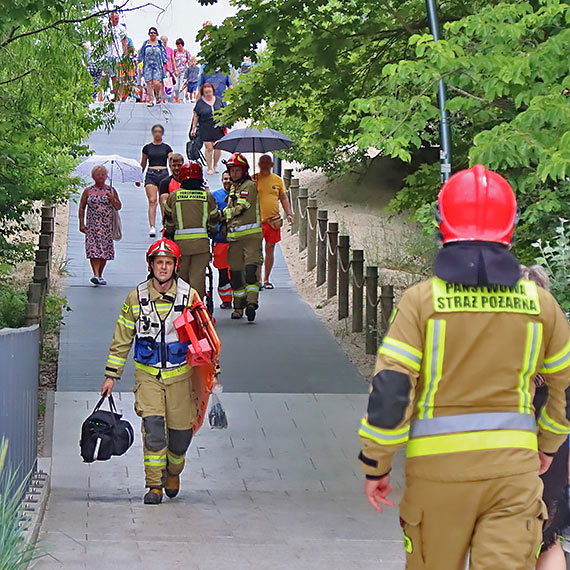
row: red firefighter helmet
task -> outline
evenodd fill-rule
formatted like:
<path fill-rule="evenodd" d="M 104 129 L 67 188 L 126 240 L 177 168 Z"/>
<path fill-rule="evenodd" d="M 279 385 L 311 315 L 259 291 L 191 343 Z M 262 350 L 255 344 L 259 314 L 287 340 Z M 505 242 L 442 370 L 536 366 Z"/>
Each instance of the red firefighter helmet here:
<path fill-rule="evenodd" d="M 243 171 L 247 172 L 249 168 L 249 165 L 247 160 L 242 154 L 238 153 L 233 153 L 230 157 L 225 163 L 226 167 L 234 166 L 238 166 L 242 167 Z"/>
<path fill-rule="evenodd" d="M 179 178 L 180 182 L 190 179 L 201 180 L 203 179 L 203 171 L 201 166 L 198 162 L 194 161 L 190 161 L 184 164 L 183 164 L 180 170 Z"/>
<path fill-rule="evenodd" d="M 149 268 L 149 271 L 152 271 L 150 264 L 153 258 L 159 256 L 168 256 L 176 259 L 175 272 L 179 268 L 181 253 L 179 246 L 174 242 L 166 238 L 162 238 L 151 245 L 147 253 L 146 257 Z"/>
<path fill-rule="evenodd" d="M 486 169 L 483 165 L 477 164 L 471 168 L 460 171 L 453 175 L 442 187 L 438 197 L 438 217 L 443 243 L 462 241 L 484 241 L 510 245 L 517 217 L 517 202 L 513 191 L 507 180 L 497 173 Z"/>

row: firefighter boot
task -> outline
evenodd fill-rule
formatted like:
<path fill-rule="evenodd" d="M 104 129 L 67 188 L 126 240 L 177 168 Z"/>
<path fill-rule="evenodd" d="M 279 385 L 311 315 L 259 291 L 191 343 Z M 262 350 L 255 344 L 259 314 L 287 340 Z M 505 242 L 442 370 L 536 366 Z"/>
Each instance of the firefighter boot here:
<path fill-rule="evenodd" d="M 245 311 L 247 318 L 248 322 L 253 322 L 255 319 L 256 315 L 256 311 L 258 307 L 256 304 L 250 303 L 246 307 Z"/>
<path fill-rule="evenodd" d="M 143 500 L 144 504 L 149 505 L 159 505 L 162 501 L 163 494 L 161 488 L 152 487 L 145 495 Z"/>
<path fill-rule="evenodd" d="M 179 492 L 180 488 L 180 478 L 178 474 L 174 475 L 167 473 L 165 479 L 164 490 L 166 494 L 169 498 L 173 498 L 177 496 Z"/>
<path fill-rule="evenodd" d="M 243 315 L 243 309 L 239 309 L 235 308 L 231 315 L 231 319 L 238 320 L 236 319 L 241 319 Z"/>

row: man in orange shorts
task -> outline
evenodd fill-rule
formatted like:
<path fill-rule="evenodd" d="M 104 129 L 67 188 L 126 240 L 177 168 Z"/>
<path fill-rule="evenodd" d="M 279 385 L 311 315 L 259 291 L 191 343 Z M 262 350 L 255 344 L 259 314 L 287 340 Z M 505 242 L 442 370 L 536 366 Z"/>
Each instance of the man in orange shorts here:
<path fill-rule="evenodd" d="M 286 214 L 289 223 L 293 222 L 291 207 L 282 178 L 272 172 L 273 161 L 270 155 L 262 155 L 259 160 L 259 172 L 255 178 L 259 197 L 262 222 L 263 236 L 265 243 L 264 277 L 263 284 L 263 289 L 274 289 L 274 285 L 270 281 L 270 274 L 274 264 L 274 255 L 275 245 L 281 241 L 281 230 L 282 222 L 279 205 L 280 202 Z"/>
<path fill-rule="evenodd" d="M 219 308 L 226 309 L 232 309 L 232 289 L 230 281 L 230 268 L 227 259 L 229 244 L 219 225 L 217 233 L 212 237 L 213 249 L 213 261 L 214 267 L 219 271 L 218 282 L 218 292 L 222 302 Z M 222 188 L 212 193 L 217 203 L 219 211 L 223 211 L 227 204 L 227 199 L 232 183 L 228 172 L 226 170 L 222 176 Z"/>

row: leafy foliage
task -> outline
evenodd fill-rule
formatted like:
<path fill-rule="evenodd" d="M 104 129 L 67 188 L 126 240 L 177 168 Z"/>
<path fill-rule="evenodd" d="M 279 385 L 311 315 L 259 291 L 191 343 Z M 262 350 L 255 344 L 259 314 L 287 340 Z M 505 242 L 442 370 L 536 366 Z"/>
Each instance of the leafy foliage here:
<path fill-rule="evenodd" d="M 570 315 L 570 237 L 566 225 L 569 221 L 561 218 L 556 229 L 556 236 L 552 242 L 539 239 L 532 245 L 539 250 L 539 256 L 534 260 L 539 264 L 546 268 L 550 278 L 550 287 L 553 294 L 556 298 L 567 315 Z"/>
<path fill-rule="evenodd" d="M 437 152 L 439 144 L 439 114 L 436 89 L 441 78 L 447 83 L 452 140 L 452 162 L 455 170 L 479 162 L 504 174 L 516 191 L 523 217 L 517 231 L 516 253 L 527 263 L 535 257 L 532 245 L 537 236 L 555 237 L 558 217 L 570 219 L 570 109 L 567 47 L 570 43 L 570 2 L 561 0 L 439 1 L 443 41 L 434 42 L 428 32 L 424 0 L 373 2 L 369 0 L 275 0 L 245 0 L 236 16 L 227 19 L 219 28 L 202 32 L 204 58 L 213 65 L 238 64 L 242 55 L 251 53 L 263 38 L 267 44 L 254 69 L 230 94 L 230 105 L 224 112 L 226 122 L 247 118 L 285 132 L 297 142 L 287 156 L 309 167 L 320 167 L 334 174 L 363 159 L 371 146 L 383 154 L 418 165 L 391 206 L 398 211 L 410 211 L 433 232 L 433 203 L 440 185 Z M 426 160 L 426 150 L 436 150 L 435 158 Z"/>
<path fill-rule="evenodd" d="M 386 0 L 380 3 L 375 0 L 278 0 L 271 2 L 259 0 L 236 1 L 241 8 L 220 26 L 203 30 L 199 36 L 203 41 L 202 57 L 212 66 L 232 64 L 237 67 L 244 55 L 252 55 L 259 63 L 229 95 L 230 104 L 225 111 L 225 120 L 229 123 L 250 117 L 256 122 L 284 131 L 296 141 L 288 156 L 310 167 L 323 167 L 329 172 L 342 172 L 352 164 L 364 159 L 366 147 L 356 145 L 361 117 L 349 108 L 352 101 L 386 92 L 386 79 L 381 73 L 383 65 L 400 61 L 414 55 L 407 41 L 413 34 L 427 30 L 427 19 L 424 0 Z M 489 3 L 479 0 L 467 3 L 462 0 L 448 0 L 441 3 L 443 21 L 456 19 Z M 262 53 L 252 53 L 262 40 L 267 44 Z"/>
<path fill-rule="evenodd" d="M 98 3 L 93 0 L 13 0 L 3 4 L 3 17 L 0 23 L 0 224 L 3 229 L 0 239 L 0 260 L 17 261 L 28 251 L 24 231 L 30 229 L 30 222 L 40 201 L 58 202 L 65 199 L 74 188 L 74 180 L 68 177 L 77 159 L 87 152 L 83 140 L 104 121 L 102 111 L 90 109 L 92 84 L 83 59 L 83 40 L 91 38 L 99 42 L 107 41 L 101 34 L 101 21 L 91 18 Z M 73 24 L 85 19 L 85 23 Z"/>
<path fill-rule="evenodd" d="M 540 235 L 554 236 L 558 217 L 570 217 L 568 174 L 570 170 L 570 101 L 567 94 L 570 82 L 565 54 L 570 41 L 570 3 L 554 0 L 541 0 L 537 2 L 503 2 L 445 26 L 445 41 L 434 43 L 430 35 L 413 35 L 408 44 L 415 49 L 416 58 L 384 66 L 387 92 L 376 97 L 354 101 L 350 107 L 360 118 L 359 146 L 364 147 L 378 140 L 387 154 L 408 161 L 417 149 L 437 145 L 437 124 L 438 112 L 435 87 L 440 77 L 445 79 L 450 97 L 447 106 L 452 118 L 453 161 L 455 168 L 463 168 L 477 162 L 503 173 L 514 186 L 522 212 L 521 224 L 517 231 L 517 250 L 525 261 L 533 258 L 532 242 Z M 435 199 L 438 187 L 438 164 L 425 164 L 408 178 L 406 187 L 392 204 L 397 210 L 417 210 L 417 219 L 425 218 L 425 205 Z"/>

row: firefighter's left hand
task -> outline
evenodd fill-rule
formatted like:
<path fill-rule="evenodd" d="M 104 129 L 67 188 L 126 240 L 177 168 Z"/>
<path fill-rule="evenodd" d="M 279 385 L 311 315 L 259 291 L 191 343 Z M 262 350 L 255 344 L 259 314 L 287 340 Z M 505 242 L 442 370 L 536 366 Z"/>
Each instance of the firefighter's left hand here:
<path fill-rule="evenodd" d="M 540 464 L 539 475 L 542 475 L 547 472 L 551 465 L 553 461 L 553 457 L 546 454 L 539 450 L 538 454 L 539 456 Z"/>
<path fill-rule="evenodd" d="M 387 498 L 393 489 L 393 488 L 390 484 L 390 478 L 388 474 L 380 479 L 376 480 L 372 480 L 366 479 L 365 484 L 364 491 L 370 505 L 379 512 L 384 512 L 380 505 L 395 506 L 395 504 Z"/>

